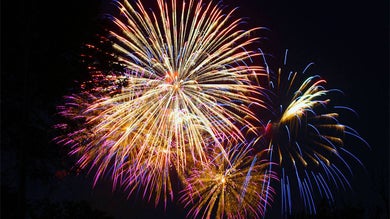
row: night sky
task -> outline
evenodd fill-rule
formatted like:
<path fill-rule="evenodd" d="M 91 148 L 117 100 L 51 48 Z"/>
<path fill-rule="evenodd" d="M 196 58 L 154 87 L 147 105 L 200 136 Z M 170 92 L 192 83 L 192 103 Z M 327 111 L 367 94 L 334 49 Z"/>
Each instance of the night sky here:
<path fill-rule="evenodd" d="M 110 4 L 102 0 L 36 1 L 1 1 L 1 176 L 1 218 L 22 218 L 23 212 L 31 218 L 184 218 L 186 213 L 179 205 L 170 204 L 165 211 L 162 207 L 155 207 L 138 197 L 128 197 L 125 191 L 112 191 L 110 179 L 102 180 L 92 189 L 93 174 L 89 175 L 84 171 L 80 173 L 71 169 L 73 158 L 66 157 L 66 150 L 50 141 L 56 134 L 52 127 L 56 122 L 56 107 L 75 85 L 75 80 L 81 80 L 87 73 L 85 65 L 79 61 L 83 45 L 91 41 L 102 28 L 102 14 L 109 11 Z M 328 82 L 328 87 L 341 89 L 345 95 L 342 104 L 357 110 L 358 116 L 348 117 L 348 124 L 355 128 L 373 149 L 368 149 L 362 144 L 357 144 L 355 152 L 367 170 L 351 161 L 354 175 L 349 178 L 354 191 L 335 192 L 341 197 L 336 211 L 324 213 L 317 218 L 336 218 L 350 214 L 357 218 L 389 218 L 389 41 L 389 8 L 388 1 L 369 2 L 365 1 L 331 1 L 241 0 L 223 0 L 228 9 L 238 7 L 235 17 L 245 17 L 247 27 L 265 27 L 270 30 L 258 31 L 261 38 L 259 45 L 277 65 L 282 63 L 284 52 L 288 49 L 288 63 L 297 71 L 304 69 L 311 61 L 315 63 L 311 71 L 324 77 Z M 279 206 L 275 204 L 266 218 L 280 218 Z M 149 0 L 147 5 L 153 7 L 153 1 Z"/>

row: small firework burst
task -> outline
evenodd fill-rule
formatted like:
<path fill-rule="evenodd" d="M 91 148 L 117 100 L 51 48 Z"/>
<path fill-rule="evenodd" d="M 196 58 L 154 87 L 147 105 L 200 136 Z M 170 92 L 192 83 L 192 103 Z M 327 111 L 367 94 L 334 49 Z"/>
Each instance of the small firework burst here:
<path fill-rule="evenodd" d="M 275 179 L 275 175 L 268 169 L 271 164 L 269 161 L 263 158 L 265 151 L 255 154 L 251 144 L 243 144 L 245 143 L 236 144 L 229 142 L 226 148 L 228 159 L 221 153 L 218 148 L 211 153 L 209 162 L 195 167 L 189 172 L 185 182 L 186 187 L 184 188 L 181 202 L 190 207 L 189 215 L 202 218 L 259 218 L 264 215 L 266 206 L 272 201 L 273 190 L 269 185 L 271 180 Z"/>

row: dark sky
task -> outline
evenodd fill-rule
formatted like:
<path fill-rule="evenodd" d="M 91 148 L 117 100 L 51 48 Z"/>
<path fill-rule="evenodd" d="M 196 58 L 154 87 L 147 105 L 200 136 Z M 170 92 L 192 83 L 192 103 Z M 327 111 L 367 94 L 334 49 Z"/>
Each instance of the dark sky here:
<path fill-rule="evenodd" d="M 37 203 L 41 200 L 60 202 L 64 200 L 85 200 L 94 209 L 104 212 L 116 218 L 182 218 L 185 214 L 172 205 L 165 212 L 137 199 L 126 199 L 126 194 L 119 191 L 111 192 L 109 179 L 100 183 L 92 190 L 92 178 L 83 174 L 76 176 L 72 174 L 62 178 L 57 175 L 69 166 L 69 161 L 62 150 L 57 148 L 50 140 L 54 133 L 51 127 L 54 122 L 55 107 L 61 100 L 61 96 L 67 93 L 74 85 L 73 81 L 82 77 L 87 72 L 78 60 L 82 45 L 92 39 L 99 28 L 100 15 L 107 10 L 107 4 L 104 0 L 66 1 L 1 1 L 1 166 L 1 208 L 2 216 L 16 215 L 21 207 L 33 211 L 38 211 Z M 265 52 L 273 55 L 277 63 L 282 59 L 285 49 L 289 50 L 288 62 L 298 70 L 303 69 L 310 61 L 315 63 L 313 70 L 327 79 L 329 87 L 342 89 L 345 93 L 345 103 L 357 111 L 358 117 L 348 121 L 372 147 L 371 152 L 362 146 L 357 146 L 356 154 L 366 166 L 367 172 L 357 168 L 351 182 L 355 190 L 351 196 L 341 193 L 347 197 L 343 208 L 354 207 L 362 212 L 361 218 L 378 218 L 373 215 L 385 215 L 384 211 L 389 211 L 389 45 L 389 8 L 388 1 L 378 1 L 374 3 L 366 1 L 330 1 L 244 0 L 237 1 L 226 0 L 222 2 L 230 8 L 238 7 L 237 16 L 246 17 L 248 27 L 265 26 L 270 30 L 260 32 L 264 37 L 260 44 Z M 353 203 L 349 203 L 350 197 L 354 197 Z M 277 214 L 269 217 L 279 218 Z"/>

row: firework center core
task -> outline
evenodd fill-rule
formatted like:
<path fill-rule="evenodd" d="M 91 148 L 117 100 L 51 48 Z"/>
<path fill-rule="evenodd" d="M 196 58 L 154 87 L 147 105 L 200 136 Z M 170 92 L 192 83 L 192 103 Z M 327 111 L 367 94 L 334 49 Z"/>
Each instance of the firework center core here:
<path fill-rule="evenodd" d="M 174 71 L 176 72 L 167 72 L 165 78 L 165 83 L 169 85 L 172 89 L 174 91 L 176 91 L 180 89 L 183 81 L 178 79 L 178 72 Z"/>
<path fill-rule="evenodd" d="M 219 183 L 224 184 L 226 183 L 226 177 L 224 175 L 220 174 L 219 173 L 216 177 L 216 181 L 219 181 Z"/>

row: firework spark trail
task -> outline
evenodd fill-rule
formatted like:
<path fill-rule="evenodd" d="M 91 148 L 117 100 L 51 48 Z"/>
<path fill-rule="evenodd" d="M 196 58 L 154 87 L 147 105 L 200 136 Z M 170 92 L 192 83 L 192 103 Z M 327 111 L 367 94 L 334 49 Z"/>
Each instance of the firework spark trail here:
<path fill-rule="evenodd" d="M 254 96 L 259 95 L 260 87 L 252 83 L 252 78 L 264 74 L 264 67 L 252 64 L 253 58 L 261 55 L 257 50 L 253 51 L 249 49 L 258 39 L 249 35 L 259 28 L 247 30 L 240 29 L 241 19 L 233 19 L 234 9 L 226 13 L 217 4 L 191 0 L 180 4 L 174 0 L 170 1 L 157 0 L 158 12 L 147 11 L 139 0 L 135 7 L 126 0 L 114 2 L 120 12 L 120 16 L 111 16 L 113 26 L 110 30 L 110 39 L 113 44 L 113 51 L 102 51 L 112 55 L 114 62 L 124 70 L 105 72 L 91 67 L 94 71 L 89 82 L 82 85 L 82 93 L 67 96 L 65 105 L 59 107 L 61 115 L 70 121 L 66 124 L 57 126 L 64 128 L 66 133 L 56 140 L 71 147 L 70 154 L 79 156 L 78 165 L 82 168 L 96 168 L 95 182 L 109 172 L 114 184 L 129 188 L 130 192 L 140 186 L 145 188 L 144 196 L 151 200 L 151 194 L 156 194 L 156 202 L 162 197 L 166 202 L 167 196 L 173 196 L 169 171 L 174 170 L 180 174 L 185 172 L 189 162 L 194 163 L 207 163 L 209 158 L 207 145 L 209 140 L 228 158 L 221 141 L 227 138 L 244 141 L 244 135 L 240 128 L 255 129 L 251 121 L 258 120 L 248 106 L 252 103 L 262 106 L 262 101 Z M 96 44 L 87 46 L 101 51 Z"/>
<path fill-rule="evenodd" d="M 316 201 L 318 197 L 325 198 L 331 205 L 334 201 L 334 190 L 352 188 L 343 171 L 348 170 L 352 175 L 352 169 L 345 156 L 351 157 L 363 166 L 362 162 L 346 148 L 345 138 L 350 135 L 364 144 L 369 145 L 356 131 L 345 125 L 340 123 L 338 110 L 350 108 L 339 106 L 332 106 L 330 97 L 332 93 L 341 93 L 337 89 L 330 90 L 325 88 L 326 81 L 317 75 L 305 77 L 304 81 L 300 79 L 313 63 L 310 63 L 300 75 L 296 72 L 284 73 L 280 68 L 275 76 L 270 73 L 269 85 L 271 93 L 268 98 L 271 103 L 269 108 L 272 112 L 271 118 L 264 129 L 265 138 L 269 140 L 269 149 L 273 149 L 276 155 L 276 161 L 281 170 L 280 174 L 281 207 L 282 215 L 291 214 L 294 207 L 292 201 L 296 196 L 300 199 L 308 214 L 317 214 Z"/>
<path fill-rule="evenodd" d="M 264 214 L 265 207 L 271 203 L 273 199 L 274 190 L 269 185 L 269 181 L 276 180 L 276 174 L 267 170 L 270 163 L 267 159 L 264 159 L 265 151 L 253 154 L 252 143 L 244 143 L 236 144 L 229 142 L 225 146 L 229 159 L 228 161 L 221 153 L 217 147 L 213 153 L 209 153 L 211 158 L 209 163 L 192 169 L 186 178 L 186 185 L 181 200 L 187 207 L 190 205 L 189 216 L 197 218 L 209 218 L 213 217 L 218 218 L 261 218 Z"/>

